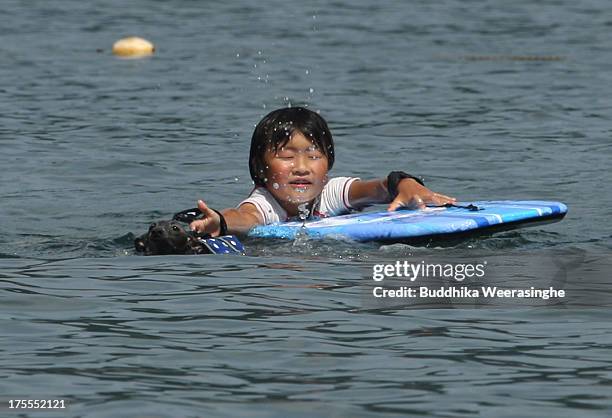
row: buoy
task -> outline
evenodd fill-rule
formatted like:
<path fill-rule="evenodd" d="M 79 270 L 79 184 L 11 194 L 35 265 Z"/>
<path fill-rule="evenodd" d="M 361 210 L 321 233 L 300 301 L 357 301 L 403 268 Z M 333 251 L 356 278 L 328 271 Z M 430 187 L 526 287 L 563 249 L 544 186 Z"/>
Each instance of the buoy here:
<path fill-rule="evenodd" d="M 154 53 L 155 49 L 154 45 L 150 42 L 142 38 L 136 37 L 128 37 L 119 40 L 114 43 L 112 50 L 113 54 L 124 57 L 138 58 L 152 55 Z"/>

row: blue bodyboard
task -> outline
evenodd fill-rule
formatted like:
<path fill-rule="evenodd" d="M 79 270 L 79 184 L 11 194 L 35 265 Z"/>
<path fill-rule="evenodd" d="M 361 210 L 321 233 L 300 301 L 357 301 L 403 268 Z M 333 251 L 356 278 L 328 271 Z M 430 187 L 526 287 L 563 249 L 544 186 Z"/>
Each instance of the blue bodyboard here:
<path fill-rule="evenodd" d="M 431 241 L 437 239 L 458 238 L 516 228 L 530 224 L 557 221 L 563 218 L 567 212 L 567 206 L 561 202 L 543 201 L 478 201 L 457 203 L 455 207 L 431 207 L 421 210 L 406 210 L 358 213 L 302 222 L 289 222 L 254 227 L 248 234 L 252 237 L 293 239 L 301 233 L 313 238 L 333 238 L 348 239 L 363 242 L 373 241 L 414 243 Z"/>

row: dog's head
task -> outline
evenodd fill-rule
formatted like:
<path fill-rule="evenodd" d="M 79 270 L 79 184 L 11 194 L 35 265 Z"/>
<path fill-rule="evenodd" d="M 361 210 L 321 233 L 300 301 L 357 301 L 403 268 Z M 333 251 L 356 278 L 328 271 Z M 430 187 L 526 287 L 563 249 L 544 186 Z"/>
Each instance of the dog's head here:
<path fill-rule="evenodd" d="M 189 254 L 192 250 L 191 239 L 188 233 L 181 227 L 180 223 L 173 221 L 159 221 L 150 225 L 148 232 L 135 240 L 134 244 L 137 252 L 141 252 L 145 255 Z"/>

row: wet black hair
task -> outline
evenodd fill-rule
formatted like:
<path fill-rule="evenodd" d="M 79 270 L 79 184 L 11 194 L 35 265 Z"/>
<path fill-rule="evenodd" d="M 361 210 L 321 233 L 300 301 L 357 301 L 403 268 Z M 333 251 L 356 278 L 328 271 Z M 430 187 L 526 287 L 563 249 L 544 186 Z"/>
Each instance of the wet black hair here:
<path fill-rule="evenodd" d="M 297 131 L 312 141 L 319 151 L 326 156 L 328 163 L 328 169 L 332 168 L 334 161 L 334 148 L 332 135 L 325 120 L 317 113 L 302 107 L 291 107 L 274 110 L 267 115 L 257 124 L 252 136 L 249 160 L 250 175 L 256 186 L 265 186 L 265 163 L 264 158 L 266 151 L 270 149 L 277 150 L 289 142 L 293 134 Z"/>

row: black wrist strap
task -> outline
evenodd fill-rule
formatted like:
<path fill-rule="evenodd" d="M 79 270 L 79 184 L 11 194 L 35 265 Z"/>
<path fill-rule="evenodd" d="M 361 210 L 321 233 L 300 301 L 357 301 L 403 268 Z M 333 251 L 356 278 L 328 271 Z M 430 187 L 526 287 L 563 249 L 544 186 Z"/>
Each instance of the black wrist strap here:
<path fill-rule="evenodd" d="M 402 179 L 409 178 L 413 179 L 421 185 L 424 186 L 423 180 L 417 177 L 402 171 L 391 171 L 387 177 L 387 188 L 390 199 L 392 201 L 397 197 L 398 193 L 397 187 Z"/>
<path fill-rule="evenodd" d="M 217 210 L 213 209 L 212 210 L 219 215 L 220 219 L 220 231 L 219 236 L 222 236 L 227 235 L 227 224 L 225 218 L 221 212 Z"/>

